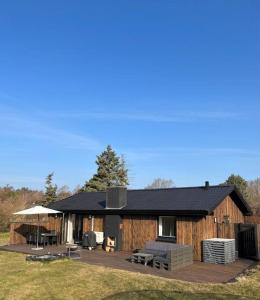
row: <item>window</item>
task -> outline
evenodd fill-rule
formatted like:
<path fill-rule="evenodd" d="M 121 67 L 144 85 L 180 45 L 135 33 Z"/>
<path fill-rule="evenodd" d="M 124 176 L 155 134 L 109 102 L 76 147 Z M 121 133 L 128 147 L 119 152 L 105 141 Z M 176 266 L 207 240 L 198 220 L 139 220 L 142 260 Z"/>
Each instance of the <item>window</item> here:
<path fill-rule="evenodd" d="M 176 236 L 176 217 L 172 216 L 161 216 L 163 217 L 159 217 L 159 236 L 167 237 L 171 237 L 175 238 Z"/>

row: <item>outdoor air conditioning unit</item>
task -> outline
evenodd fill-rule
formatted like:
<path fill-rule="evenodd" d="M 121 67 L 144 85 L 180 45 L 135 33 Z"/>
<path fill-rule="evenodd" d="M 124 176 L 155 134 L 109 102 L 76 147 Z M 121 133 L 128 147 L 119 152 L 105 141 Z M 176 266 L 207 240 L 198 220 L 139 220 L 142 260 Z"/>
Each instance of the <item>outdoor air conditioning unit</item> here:
<path fill-rule="evenodd" d="M 222 264 L 226 264 L 234 262 L 236 258 L 235 243 L 235 239 L 214 238 L 210 239 L 203 240 L 203 261 L 207 263 Z"/>

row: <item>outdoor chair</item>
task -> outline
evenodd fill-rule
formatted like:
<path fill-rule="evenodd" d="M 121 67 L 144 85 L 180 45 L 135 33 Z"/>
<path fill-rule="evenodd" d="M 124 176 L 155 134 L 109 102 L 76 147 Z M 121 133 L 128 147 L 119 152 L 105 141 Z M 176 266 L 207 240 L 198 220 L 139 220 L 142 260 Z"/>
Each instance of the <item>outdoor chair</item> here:
<path fill-rule="evenodd" d="M 51 230 L 50 232 L 52 235 L 50 238 L 51 245 L 56 244 L 57 246 L 58 242 L 58 238 L 57 234 L 55 230 Z"/>
<path fill-rule="evenodd" d="M 38 243 L 39 245 L 43 245 L 44 246 L 48 244 L 48 239 L 44 236 L 40 234 L 39 233 L 38 239 Z"/>
<path fill-rule="evenodd" d="M 30 245 L 35 243 L 35 235 L 31 233 L 27 233 L 26 236 L 26 240 L 27 244 L 29 244 Z"/>

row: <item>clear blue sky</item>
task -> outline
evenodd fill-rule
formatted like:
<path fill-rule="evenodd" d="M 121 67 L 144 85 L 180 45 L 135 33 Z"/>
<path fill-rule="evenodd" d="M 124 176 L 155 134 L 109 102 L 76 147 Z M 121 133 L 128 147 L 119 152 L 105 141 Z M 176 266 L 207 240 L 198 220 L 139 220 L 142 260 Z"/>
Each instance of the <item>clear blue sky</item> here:
<path fill-rule="evenodd" d="M 213 184 L 221 183 L 232 173 L 238 173 L 248 179 L 260 177 L 260 1 L 247 0 L 189 1 L 132 1 L 6 1 L 1 4 L 0 17 L 0 185 L 10 184 L 16 187 L 27 186 L 34 188 L 43 188 L 46 175 L 50 172 L 55 171 L 55 180 L 58 185 L 67 185 L 72 188 L 88 179 L 96 171 L 95 156 L 109 144 L 120 154 L 125 155 L 129 169 L 131 187 L 142 188 L 156 177 L 171 178 L 177 186 L 202 185 L 206 179 Z"/>

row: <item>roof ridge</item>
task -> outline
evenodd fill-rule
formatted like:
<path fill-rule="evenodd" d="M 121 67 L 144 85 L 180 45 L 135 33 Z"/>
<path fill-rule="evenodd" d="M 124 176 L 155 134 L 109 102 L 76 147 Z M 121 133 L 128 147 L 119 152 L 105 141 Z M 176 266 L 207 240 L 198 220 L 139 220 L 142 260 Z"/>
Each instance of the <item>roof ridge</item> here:
<path fill-rule="evenodd" d="M 82 191 L 76 194 L 85 193 L 106 193 L 106 191 Z"/>
<path fill-rule="evenodd" d="M 166 190 L 185 189 L 198 189 L 205 188 L 205 185 L 201 186 L 194 186 L 180 187 L 164 188 L 159 188 L 141 189 L 128 189 L 128 191 L 154 191 L 159 190 L 157 191 Z M 228 184 L 220 184 L 218 185 L 211 185 L 207 187 L 207 189 L 214 188 L 230 187 L 234 187 L 234 185 Z"/>

